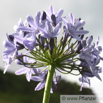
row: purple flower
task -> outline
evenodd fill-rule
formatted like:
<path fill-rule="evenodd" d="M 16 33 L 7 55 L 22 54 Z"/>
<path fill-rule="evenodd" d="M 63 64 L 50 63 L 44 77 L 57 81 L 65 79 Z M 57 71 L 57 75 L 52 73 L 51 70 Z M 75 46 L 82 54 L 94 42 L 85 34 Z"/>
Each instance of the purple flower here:
<path fill-rule="evenodd" d="M 18 50 L 25 48 L 23 47 L 24 46 L 19 43 L 15 41 L 15 36 L 19 36 L 18 35 L 17 33 L 12 33 L 14 34 L 9 34 L 11 35 L 6 34 L 8 41 L 4 41 L 3 44 L 6 50 L 4 50 L 3 54 L 4 58 L 3 56 L 3 61 L 5 62 L 5 66 L 4 75 L 11 64 L 15 59 L 16 56 L 18 56 Z"/>
<path fill-rule="evenodd" d="M 92 60 L 93 54 L 90 52 L 94 49 L 95 45 L 96 44 L 92 44 L 91 46 L 91 43 L 93 39 L 92 40 L 92 36 L 89 37 L 85 40 L 87 41 L 82 42 L 81 46 L 82 44 L 82 49 L 80 51 L 80 55 L 79 53 L 80 58 L 86 61 L 86 62 L 90 61 L 89 62 Z"/>
<path fill-rule="evenodd" d="M 100 58 L 98 58 L 92 59 L 95 57 L 92 55 L 89 56 L 88 53 L 86 56 L 86 53 L 84 57 L 81 58 L 86 61 L 83 62 L 86 62 L 88 66 L 88 68 L 92 74 L 98 78 L 100 81 L 101 79 L 96 71 L 97 67 L 95 66 L 100 62 Z"/>
<path fill-rule="evenodd" d="M 91 86 L 90 85 L 90 79 L 87 78 L 91 78 L 95 76 L 97 77 L 97 78 L 101 80 L 101 79 L 98 74 L 99 73 L 103 72 L 102 71 L 102 68 L 98 66 L 94 68 L 93 67 L 93 71 L 94 73 L 93 73 L 88 69 L 83 69 L 81 72 L 82 77 L 79 78 L 79 81 L 82 82 L 80 89 L 81 92 L 83 85 L 84 84 Z M 81 65 L 84 67 L 88 67 L 88 64 L 87 65 L 86 63 Z M 93 74 L 95 73 L 95 75 Z M 85 66 L 83 66 L 83 65 L 84 65 Z"/>
<path fill-rule="evenodd" d="M 96 77 L 100 80 L 101 80 L 100 76 L 97 74 L 101 72 L 98 71 L 102 71 L 99 69 L 103 69 L 101 67 L 97 66 L 100 61 L 100 58 L 97 58 L 93 56 L 91 59 L 92 60 L 87 62 L 87 66 L 89 71 L 89 73 L 92 73 L 90 74 Z M 87 74 L 87 73 L 86 72 L 86 74 Z"/>
<path fill-rule="evenodd" d="M 89 81 L 88 77 L 94 77 L 94 76 L 98 78 L 100 80 L 101 80 L 100 76 L 97 74 L 102 72 L 102 68 L 96 65 L 100 64 L 99 63 L 101 59 L 101 57 L 99 55 L 102 50 L 100 46 L 100 51 L 98 48 L 99 39 L 98 38 L 97 45 L 96 47 L 94 43 L 91 45 L 91 43 L 93 39 L 93 37 L 91 36 L 89 37 L 85 40 L 83 41 L 85 42 L 81 42 L 82 48 L 80 51 L 80 54 L 79 55 L 81 59 L 81 63 L 80 66 L 84 69 L 81 71 L 82 77 L 81 81 L 82 79 L 81 89 L 82 87 L 84 82 L 90 85 L 90 79 Z"/>
<path fill-rule="evenodd" d="M 53 31 L 53 28 L 50 22 L 47 21 L 46 24 L 46 30 L 45 30 L 41 28 L 38 29 L 42 32 L 41 36 L 49 39 L 56 37 L 60 31 L 61 25 L 61 23 L 58 23 L 54 29 Z"/>
<path fill-rule="evenodd" d="M 14 59 L 9 56 L 4 56 L 3 60 L 5 63 L 5 67 L 4 65 L 5 68 L 3 73 L 5 74 L 11 64 L 13 60 Z"/>
<path fill-rule="evenodd" d="M 31 80 L 33 80 L 33 81 L 40 81 L 40 83 L 38 83 L 38 85 L 36 86 L 35 91 L 37 91 L 43 89 L 45 87 L 46 79 L 47 78 L 47 72 L 48 72 L 48 70 L 45 70 L 44 72 L 40 73 L 40 71 L 38 72 L 39 75 L 38 76 L 33 76 L 31 77 Z M 61 79 L 61 76 L 59 75 L 55 77 L 55 75 L 53 76 L 53 82 L 52 83 L 51 91 L 50 92 L 53 93 L 53 90 L 55 90 L 57 87 L 56 84 L 60 82 Z M 39 73 L 40 73 L 40 74 Z"/>
<path fill-rule="evenodd" d="M 99 44 L 99 36 L 98 39 L 95 45 L 95 47 L 92 52 L 92 54 L 96 56 L 97 57 L 98 57 L 102 50 L 102 47 L 97 45 Z"/>
<path fill-rule="evenodd" d="M 26 74 L 26 78 L 28 82 L 30 82 L 31 76 L 34 72 L 34 69 L 36 68 L 29 68 L 25 67 L 15 72 L 16 75 L 19 75 Z"/>
<path fill-rule="evenodd" d="M 81 29 L 84 25 L 85 23 L 85 21 L 76 19 L 74 17 L 72 14 L 69 14 L 70 23 L 67 23 L 69 22 L 65 19 L 67 18 L 62 18 L 62 19 L 64 22 L 66 29 L 67 29 L 66 32 L 68 35 L 72 35 L 71 36 L 79 41 L 81 40 L 80 35 L 83 35 L 88 33 L 89 32 Z"/>
<path fill-rule="evenodd" d="M 11 38 L 14 36 L 10 35 L 10 36 L 7 34 L 6 34 L 8 41 L 4 41 L 3 44 L 6 50 L 3 51 L 3 60 L 5 63 L 5 67 L 4 74 L 5 74 L 7 70 L 13 61 L 15 57 L 18 50 L 17 51 L 16 43 L 13 39 L 15 38 Z"/>
<path fill-rule="evenodd" d="M 85 83 L 87 86 L 90 86 L 90 79 L 88 79 L 86 75 L 84 75 L 78 79 L 80 80 L 78 81 L 82 82 L 80 89 L 81 92 L 82 90 L 82 88 Z"/>
<path fill-rule="evenodd" d="M 38 26 L 39 27 L 44 28 L 45 24 L 45 21 L 44 23 L 42 19 L 42 23 L 40 23 L 40 17 L 41 13 L 39 12 L 38 12 L 35 18 L 35 22 L 33 18 L 33 17 L 29 15 L 28 17 L 27 15 L 27 20 L 25 24 L 26 25 L 22 25 L 14 26 L 14 28 L 16 31 L 20 31 L 20 30 L 24 32 L 28 32 L 38 34 L 39 32 Z"/>
<path fill-rule="evenodd" d="M 10 40 L 9 38 L 8 41 L 4 41 L 3 44 L 6 50 L 3 52 L 3 56 L 13 55 L 17 52 L 16 43 L 11 41 Z M 7 36 L 8 38 L 8 33 Z"/>
<path fill-rule="evenodd" d="M 82 47 L 81 51 L 80 49 L 80 55 L 79 53 L 80 58 L 86 61 L 86 62 L 90 64 L 92 61 L 92 63 L 95 62 L 94 60 L 96 59 L 96 63 L 93 64 L 97 65 L 99 62 L 101 57 L 99 55 L 102 50 L 103 49 L 99 46 L 97 44 L 96 48 L 94 42 L 91 46 L 91 43 L 93 39 L 93 37 L 91 36 L 87 38 L 86 41 L 81 43 Z M 97 48 L 100 47 L 100 50 Z"/>
<path fill-rule="evenodd" d="M 55 26 L 60 22 L 62 21 L 62 17 L 61 17 L 63 13 L 63 9 L 61 9 L 57 12 L 55 14 L 55 12 L 52 6 L 50 6 L 49 11 L 50 13 L 49 14 L 46 12 L 48 20 L 51 22 L 52 22 L 53 26 Z"/>
<path fill-rule="evenodd" d="M 36 44 L 36 37 L 35 33 L 28 33 L 28 35 L 27 33 L 25 37 L 23 37 L 19 35 L 20 36 L 15 36 L 15 40 L 19 43 L 23 45 L 23 46 L 31 51 L 33 50 Z"/>
<path fill-rule="evenodd" d="M 26 78 L 29 83 L 32 75 L 32 74 L 36 73 L 34 72 L 35 70 L 35 68 L 23 67 L 25 68 L 22 68 L 16 71 L 15 74 L 18 75 L 26 74 Z M 35 61 L 32 60 L 28 61 L 28 59 L 29 58 L 25 57 L 23 58 L 23 62 L 28 63 L 33 63 Z M 26 66 L 28 66 L 27 64 Z"/>
<path fill-rule="evenodd" d="M 20 57 L 22 56 L 17 54 L 19 53 L 17 51 L 14 55 L 10 54 L 11 55 L 4 55 L 3 60 L 5 62 L 5 66 L 4 73 L 4 75 L 11 64 L 16 58 L 17 57 L 21 58 Z"/>

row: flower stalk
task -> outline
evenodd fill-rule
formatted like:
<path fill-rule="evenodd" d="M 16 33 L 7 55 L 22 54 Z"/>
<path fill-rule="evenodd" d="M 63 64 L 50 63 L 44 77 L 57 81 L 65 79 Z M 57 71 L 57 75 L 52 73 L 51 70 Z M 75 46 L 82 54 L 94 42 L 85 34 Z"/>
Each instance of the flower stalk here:
<path fill-rule="evenodd" d="M 53 75 L 55 70 L 55 66 L 54 65 L 50 65 L 50 66 L 47 76 L 45 87 L 43 99 L 43 102 L 41 103 L 49 103 L 50 94 L 50 90 L 52 85 Z"/>

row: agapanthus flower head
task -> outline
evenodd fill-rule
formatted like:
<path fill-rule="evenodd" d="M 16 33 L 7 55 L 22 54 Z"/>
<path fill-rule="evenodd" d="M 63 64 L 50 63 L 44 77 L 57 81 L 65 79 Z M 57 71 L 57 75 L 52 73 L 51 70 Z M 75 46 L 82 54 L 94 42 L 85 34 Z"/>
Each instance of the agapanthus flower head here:
<path fill-rule="evenodd" d="M 61 78 L 62 77 L 55 72 L 59 71 L 61 73 L 67 74 L 71 74 L 76 75 L 72 72 L 77 71 L 78 71 L 78 76 L 80 73 L 82 77 L 79 78 L 80 82 L 82 82 L 80 90 L 82 90 L 83 84 L 85 83 L 90 85 L 90 79 L 88 78 L 97 77 L 100 81 L 101 79 L 99 75 L 102 71 L 102 69 L 99 65 L 100 61 L 103 60 L 103 59 L 100 55 L 101 51 L 102 53 L 102 48 L 99 44 L 99 36 L 96 43 L 92 43 L 93 41 L 93 36 L 85 37 L 86 35 L 85 34 L 89 33 L 88 31 L 84 29 L 85 21 L 80 18 L 76 19 L 72 13 L 69 14 L 69 21 L 67 17 L 62 17 L 64 10 L 62 9 L 55 13 L 55 12 L 52 6 L 50 6 L 49 11 L 49 13 L 45 11 L 42 12 L 38 11 L 35 17 L 33 17 L 30 15 L 28 15 L 24 23 L 20 18 L 18 25 L 14 26 L 15 32 L 16 33 L 10 34 L 11 35 L 6 34 L 8 40 L 3 43 L 5 49 L 3 53 L 3 59 L 5 63 L 5 67 L 4 74 L 13 61 L 19 65 L 22 65 L 23 67 L 15 72 L 16 75 L 19 75 L 26 74 L 26 78 L 29 83 L 31 80 L 39 82 L 35 89 L 35 91 L 40 90 L 46 86 L 47 86 L 47 83 L 51 83 L 48 80 L 48 74 L 50 77 L 50 73 L 52 75 L 51 84 L 51 88 L 50 86 L 51 93 L 57 88 L 56 84 L 60 82 Z M 58 35 L 60 35 L 60 33 L 62 37 L 61 37 L 60 41 L 57 41 Z M 22 52 L 25 48 L 26 52 Z"/>

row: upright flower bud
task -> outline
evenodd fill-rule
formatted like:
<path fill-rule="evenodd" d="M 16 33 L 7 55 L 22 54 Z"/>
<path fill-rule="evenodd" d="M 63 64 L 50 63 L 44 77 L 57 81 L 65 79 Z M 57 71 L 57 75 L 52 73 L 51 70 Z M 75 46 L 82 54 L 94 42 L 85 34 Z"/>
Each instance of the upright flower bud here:
<path fill-rule="evenodd" d="M 51 55 L 52 55 L 55 43 L 54 45 L 54 38 L 51 38 L 49 42 L 49 47 Z"/>
<path fill-rule="evenodd" d="M 56 18 L 54 14 L 52 14 L 51 17 L 53 26 L 56 26 Z"/>
<path fill-rule="evenodd" d="M 69 33 L 66 32 L 66 28 L 67 27 L 63 26 L 63 46 L 65 44 L 68 38 L 69 34 Z"/>
<path fill-rule="evenodd" d="M 40 43 L 41 43 L 43 47 L 44 49 L 44 46 L 45 38 L 40 35 L 39 34 Z"/>
<path fill-rule="evenodd" d="M 41 18 L 42 20 L 46 20 L 46 12 L 44 10 Z"/>

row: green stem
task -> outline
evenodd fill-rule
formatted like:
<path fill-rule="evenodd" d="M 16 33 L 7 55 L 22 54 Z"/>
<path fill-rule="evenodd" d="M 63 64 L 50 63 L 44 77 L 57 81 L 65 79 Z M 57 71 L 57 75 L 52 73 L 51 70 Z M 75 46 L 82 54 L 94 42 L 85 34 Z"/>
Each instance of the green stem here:
<path fill-rule="evenodd" d="M 47 76 L 45 87 L 43 99 L 43 102 L 41 103 L 49 103 L 50 91 L 52 85 L 53 75 L 55 70 L 55 66 L 51 65 L 49 70 Z"/>

